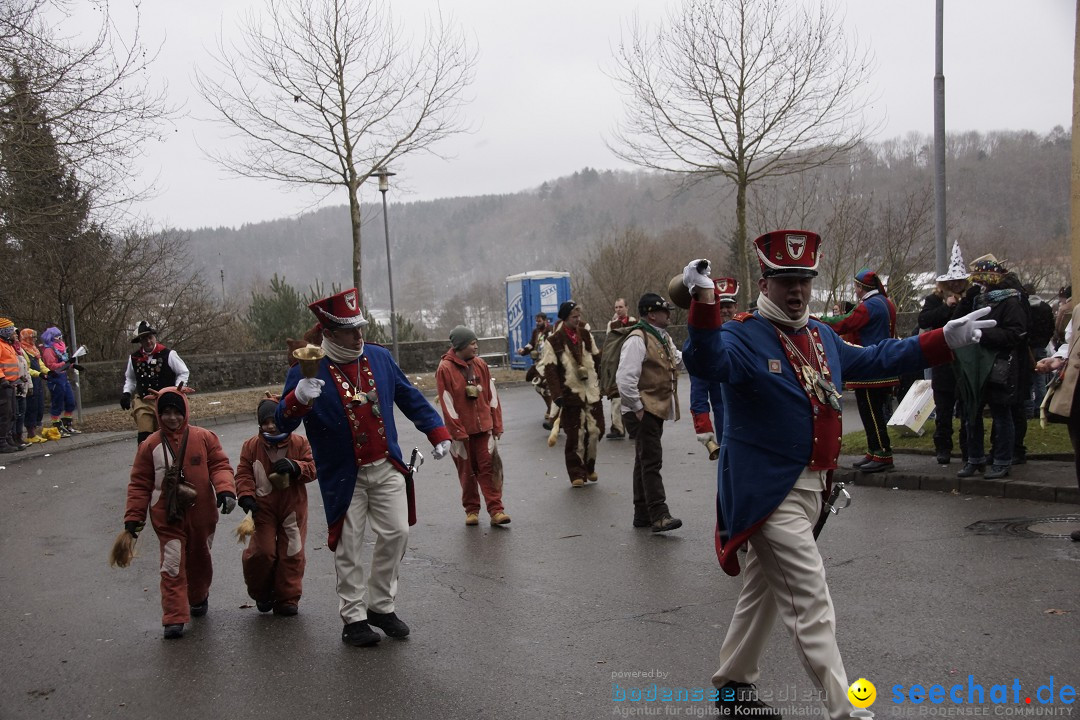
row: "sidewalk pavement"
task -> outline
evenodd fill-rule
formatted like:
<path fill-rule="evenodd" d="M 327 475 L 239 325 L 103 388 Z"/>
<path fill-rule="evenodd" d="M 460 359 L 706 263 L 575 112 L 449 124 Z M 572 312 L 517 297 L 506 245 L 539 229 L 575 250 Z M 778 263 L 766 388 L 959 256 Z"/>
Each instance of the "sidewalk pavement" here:
<path fill-rule="evenodd" d="M 1043 459 L 1038 455 L 1029 455 L 1025 464 L 1012 467 L 1008 477 L 1000 479 L 986 479 L 980 474 L 967 478 L 957 478 L 956 473 L 963 467 L 958 457 L 954 457 L 950 465 L 938 465 L 934 455 L 894 452 L 895 469 L 871 474 L 863 473 L 850 467 L 853 462 L 862 459 L 862 455 L 844 455 L 839 458 L 833 480 L 858 485 L 910 490 L 924 490 L 1063 503 L 1080 505 L 1080 488 L 1077 483 L 1075 464 L 1071 459 L 1065 461 L 1058 455 Z"/>

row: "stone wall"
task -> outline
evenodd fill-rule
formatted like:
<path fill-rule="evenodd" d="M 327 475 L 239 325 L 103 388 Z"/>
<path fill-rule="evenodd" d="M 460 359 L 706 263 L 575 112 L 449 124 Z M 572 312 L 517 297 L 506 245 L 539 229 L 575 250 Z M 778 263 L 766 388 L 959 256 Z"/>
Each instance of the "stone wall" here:
<path fill-rule="evenodd" d="M 191 384 L 201 392 L 210 392 L 282 384 L 288 368 L 285 351 L 262 351 L 258 352 L 212 354 L 185 356 L 184 360 L 191 370 Z M 125 360 L 83 363 L 86 369 L 80 377 L 83 406 L 118 403 L 121 393 L 126 364 Z M 434 372 L 449 343 L 444 340 L 400 343 L 401 365 L 405 372 L 411 374 Z M 480 345 L 481 354 L 490 355 L 506 352 L 507 345 L 505 337 L 481 338 Z M 917 313 L 903 313 L 898 316 L 898 328 L 903 336 L 915 325 Z M 686 326 L 672 326 L 669 330 L 677 347 L 681 347 L 687 336 Z M 606 333 L 602 331 L 594 331 L 594 339 L 602 348 Z M 493 359 L 490 364 L 497 365 L 498 361 Z"/>

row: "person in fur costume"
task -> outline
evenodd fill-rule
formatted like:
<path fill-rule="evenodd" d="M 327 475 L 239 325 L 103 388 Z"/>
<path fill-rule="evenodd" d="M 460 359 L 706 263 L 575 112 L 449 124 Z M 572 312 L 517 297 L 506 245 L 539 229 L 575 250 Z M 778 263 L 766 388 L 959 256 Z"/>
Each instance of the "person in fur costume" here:
<path fill-rule="evenodd" d="M 260 401 L 257 410 L 259 433 L 244 442 L 236 472 L 238 503 L 244 511 L 252 514 L 255 530 L 242 557 L 243 573 L 249 596 L 254 600 L 260 613 L 272 611 L 277 615 L 292 616 L 297 615 L 306 560 L 305 552 L 308 508 L 306 484 L 314 480 L 316 475 L 310 444 L 304 436 L 280 431 L 275 419 L 278 399 L 267 398 Z"/>
<path fill-rule="evenodd" d="M 559 418 L 562 429 L 566 434 L 565 461 L 571 485 L 576 488 L 583 487 L 587 481 L 596 482 L 598 478 L 595 469 L 598 442 L 604 431 L 604 416 L 597 372 L 600 359 L 600 350 L 586 325 L 582 322 L 580 308 L 572 300 L 560 304 L 558 315 L 561 322 L 555 332 L 550 335 L 538 364 L 539 371 L 543 373 L 554 403 L 559 409 Z"/>
<path fill-rule="evenodd" d="M 213 569 L 210 551 L 218 519 L 218 511 L 227 515 L 237 505 L 233 470 L 217 436 L 211 431 L 189 424 L 189 405 L 184 395 L 177 387 L 167 387 L 158 392 L 155 405 L 160 428 L 139 445 L 131 470 L 124 521 L 124 530 L 136 539 L 143 528 L 148 510 L 159 544 L 160 587 L 165 640 L 183 637 L 185 624 L 192 618 L 206 615 Z"/>

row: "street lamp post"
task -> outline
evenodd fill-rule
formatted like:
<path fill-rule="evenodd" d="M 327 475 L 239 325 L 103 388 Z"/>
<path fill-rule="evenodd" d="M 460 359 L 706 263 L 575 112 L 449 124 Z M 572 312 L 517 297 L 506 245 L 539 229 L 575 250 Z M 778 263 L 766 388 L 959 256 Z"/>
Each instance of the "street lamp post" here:
<path fill-rule="evenodd" d="M 389 233 L 386 194 L 389 188 L 388 178 L 396 174 L 381 166 L 372 174 L 379 179 L 379 190 L 382 195 L 382 199 L 384 226 L 384 232 L 386 249 L 390 307 L 391 314 L 390 323 L 393 352 L 395 360 L 400 362 L 393 284 Z"/>

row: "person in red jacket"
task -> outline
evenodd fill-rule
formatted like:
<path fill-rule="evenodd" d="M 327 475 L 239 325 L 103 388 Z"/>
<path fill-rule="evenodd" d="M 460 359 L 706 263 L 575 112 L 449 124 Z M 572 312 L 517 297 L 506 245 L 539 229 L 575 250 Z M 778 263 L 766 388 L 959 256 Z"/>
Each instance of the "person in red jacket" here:
<path fill-rule="evenodd" d="M 260 613 L 272 611 L 277 615 L 292 616 L 297 615 L 306 560 L 305 550 L 308 506 L 306 484 L 314 480 L 316 475 L 310 444 L 304 436 L 281 432 L 274 419 L 279 399 L 265 398 L 259 404 L 257 410 L 259 433 L 244 443 L 236 471 L 238 503 L 244 511 L 252 513 L 256 530 L 242 556 L 243 573 L 249 596 L 254 600 Z"/>
<path fill-rule="evenodd" d="M 220 508 L 221 514 L 229 514 L 236 504 L 233 470 L 217 436 L 213 432 L 189 424 L 189 406 L 184 394 L 174 386 L 160 390 L 155 401 L 160 429 L 148 437 L 138 448 L 131 471 L 124 521 L 125 530 L 136 539 L 143 528 L 148 510 L 160 544 L 160 586 L 165 640 L 183 637 L 185 622 L 206 614 L 213 571 L 210 550 Z"/>
<path fill-rule="evenodd" d="M 482 492 L 492 526 L 508 524 L 512 519 L 504 511 L 501 494 L 501 484 L 497 485 L 494 477 L 492 457 L 503 430 L 501 408 L 495 386 L 486 363 L 478 355 L 478 341 L 474 332 L 463 326 L 457 326 L 450 333 L 451 348 L 445 353 L 436 372 L 437 392 L 445 424 L 452 437 L 451 453 L 458 471 L 462 492 L 462 501 L 466 514 L 466 526 L 476 526 L 479 521 L 480 497 L 477 488 Z"/>

